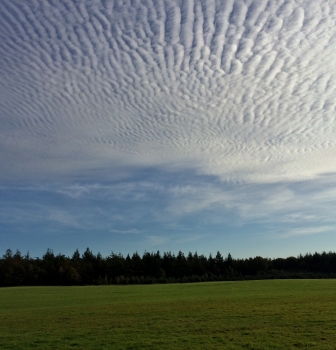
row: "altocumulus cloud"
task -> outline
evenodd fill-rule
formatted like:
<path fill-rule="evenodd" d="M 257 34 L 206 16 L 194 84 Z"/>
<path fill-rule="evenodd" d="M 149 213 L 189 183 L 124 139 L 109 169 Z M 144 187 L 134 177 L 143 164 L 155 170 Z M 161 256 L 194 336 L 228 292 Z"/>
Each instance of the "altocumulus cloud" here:
<path fill-rule="evenodd" d="M 303 200 L 310 192 L 319 205 L 331 205 L 325 189 L 319 196 L 316 189 L 323 184 L 329 189 L 335 172 L 336 113 L 336 1 L 269 0 L 183 1 L 119 0 L 76 1 L 68 0 L 42 1 L 1 0 L 0 5 L 0 100 L 1 136 L 0 140 L 1 180 L 4 184 L 22 181 L 96 183 L 117 179 L 126 179 L 142 169 L 158 169 L 164 172 L 189 172 L 214 179 L 194 186 L 185 182 L 180 186 L 151 183 L 168 198 L 160 215 L 204 211 L 237 210 L 242 219 L 261 218 L 292 207 L 292 218 L 311 218 L 315 215 Z M 92 192 L 92 187 L 66 187 L 58 188 L 80 198 L 87 191 Z M 65 214 L 54 214 L 53 219 L 72 222 Z M 238 186 L 229 190 L 221 187 L 220 182 Z M 251 210 L 257 205 L 261 208 L 258 215 Z M 145 196 L 144 182 L 138 195 Z M 267 197 L 269 186 L 273 186 L 271 196 Z M 322 212 L 323 222 L 330 220 Z M 300 212 L 294 212 L 301 205 Z"/>
<path fill-rule="evenodd" d="M 71 1 L 27 1 L 3 0 L 0 5 L 1 27 L 0 63 L 1 85 L 1 139 L 2 177 L 65 174 L 108 167 L 112 163 L 121 167 L 138 166 L 192 167 L 201 172 L 232 180 L 269 181 L 310 178 L 323 173 L 336 171 L 335 152 L 336 24 L 336 3 L 325 1 L 108 1 L 81 2 Z"/>

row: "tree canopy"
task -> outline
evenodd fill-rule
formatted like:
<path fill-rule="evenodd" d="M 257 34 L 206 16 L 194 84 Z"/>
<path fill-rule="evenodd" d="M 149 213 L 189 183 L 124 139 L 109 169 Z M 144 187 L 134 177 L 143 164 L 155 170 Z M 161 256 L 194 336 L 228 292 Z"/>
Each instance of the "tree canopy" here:
<path fill-rule="evenodd" d="M 88 248 L 81 254 L 77 249 L 70 258 L 62 254 L 55 255 L 52 249 L 48 249 L 42 258 L 31 258 L 28 252 L 24 257 L 18 249 L 15 253 L 8 248 L 0 260 L 0 286 L 49 285 L 78 285 L 101 284 L 137 284 L 160 283 L 175 283 L 230 280 L 284 278 L 336 278 L 336 252 L 307 254 L 303 256 L 271 259 L 258 256 L 246 259 L 234 259 L 230 253 L 225 257 L 218 251 L 214 258 L 210 253 L 209 257 L 189 252 L 186 256 L 181 250 L 176 254 L 169 252 L 144 252 L 141 257 L 137 252 L 125 257 L 121 254 L 112 253 L 105 258 L 99 253 L 95 254 Z"/>

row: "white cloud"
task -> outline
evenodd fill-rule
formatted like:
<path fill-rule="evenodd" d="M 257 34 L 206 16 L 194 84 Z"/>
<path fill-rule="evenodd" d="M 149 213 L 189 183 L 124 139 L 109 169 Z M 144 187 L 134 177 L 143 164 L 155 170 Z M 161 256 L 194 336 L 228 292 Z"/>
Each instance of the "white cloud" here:
<path fill-rule="evenodd" d="M 291 184 L 278 183 L 266 184 L 260 184 L 237 183 L 233 185 L 214 181 L 210 178 L 185 177 L 184 179 L 174 179 L 173 175 L 158 182 L 142 181 L 128 181 L 105 185 L 99 184 L 78 184 L 67 186 L 54 185 L 34 187 L 2 188 L 4 199 L 7 191 L 11 192 L 13 197 L 22 198 L 22 204 L 16 200 L 3 201 L 2 210 L 2 220 L 35 220 L 34 218 L 73 222 L 81 225 L 86 228 L 98 226 L 105 227 L 112 232 L 141 233 L 136 225 L 140 223 L 162 223 L 166 225 L 177 225 L 186 218 L 190 220 L 201 220 L 203 216 L 214 222 L 241 224 L 245 223 L 262 223 L 275 225 L 281 223 L 295 224 L 300 223 L 310 224 L 314 222 L 327 223 L 335 223 L 334 209 L 336 204 L 336 188 L 334 182 L 334 176 L 325 175 L 318 179 L 302 181 Z M 113 226 L 113 222 L 126 223 L 128 228 L 116 230 Z M 60 204 L 50 204 L 44 201 L 50 197 L 54 203 L 66 203 L 64 210 Z M 34 202 L 39 203 L 31 205 L 30 198 L 35 198 Z"/>
<path fill-rule="evenodd" d="M 33 203 L 24 201 L 20 202 L 12 201 L 4 202 L 1 206 L 0 220 L 2 224 L 9 225 L 17 225 L 21 227 L 32 225 L 40 224 L 41 222 L 46 223 L 50 226 L 54 225 L 58 226 L 59 225 L 69 228 L 76 228 L 84 230 L 89 227 L 82 221 L 89 221 L 87 215 L 84 215 L 77 211 L 72 209 L 63 209 L 56 205 L 47 204 L 43 205 L 37 201 Z"/>
<path fill-rule="evenodd" d="M 302 228 L 292 229 L 284 233 L 279 235 L 280 238 L 287 238 L 300 236 L 307 236 L 311 235 L 322 234 L 328 232 L 333 232 L 336 228 L 332 226 L 321 226 L 319 227 L 308 227 Z"/>
<path fill-rule="evenodd" d="M 150 235 L 151 236 L 146 236 L 147 240 L 148 240 L 148 244 L 151 246 L 155 246 L 167 244 L 169 242 L 169 238 L 166 236 Z"/>
<path fill-rule="evenodd" d="M 192 242 L 206 238 L 201 232 L 214 232 L 218 228 L 254 224 L 283 238 L 323 234 L 335 227 L 336 117 L 336 3 L 330 1 L 206 0 L 110 1 L 78 2 L 72 0 L 40 1 L 1 0 L 0 5 L 0 177 L 2 196 L 0 207 L 0 225 L 26 232 L 37 227 L 54 232 L 67 228 L 72 232 L 106 232 L 113 238 L 121 236 L 143 239 L 153 246 Z"/>
<path fill-rule="evenodd" d="M 264 183 L 313 179 L 324 173 L 336 172 L 335 125 L 336 54 L 334 49 L 336 38 L 336 5 L 328 1 L 276 1 L 185 1 L 181 2 L 159 1 L 148 3 L 124 1 L 122 6 L 106 2 L 82 3 L 64 0 L 55 3 L 5 0 L 0 3 L 0 58 L 1 92 L 0 111 L 1 124 L 0 157 L 3 166 L 2 180 L 19 179 L 100 178 L 106 179 L 127 174 L 128 168 L 159 167 L 166 169 L 194 169 L 201 173 L 214 175 L 223 180 Z"/>
<path fill-rule="evenodd" d="M 137 234 L 141 233 L 141 231 L 137 229 L 121 230 L 109 229 L 109 232 L 115 233 L 128 234 Z"/>

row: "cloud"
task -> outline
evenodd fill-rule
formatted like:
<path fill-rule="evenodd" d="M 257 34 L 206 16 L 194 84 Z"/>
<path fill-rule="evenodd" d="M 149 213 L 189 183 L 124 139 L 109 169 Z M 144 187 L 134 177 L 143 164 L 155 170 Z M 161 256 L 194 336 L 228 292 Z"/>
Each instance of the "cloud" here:
<path fill-rule="evenodd" d="M 309 227 L 293 229 L 288 231 L 284 233 L 279 236 L 281 238 L 286 238 L 295 237 L 299 236 L 299 237 L 303 236 L 314 235 L 334 231 L 335 228 L 332 226 L 322 226 L 318 227 Z"/>
<path fill-rule="evenodd" d="M 336 80 L 336 4 L 330 1 L 212 0 L 159 1 L 139 0 L 79 2 L 71 0 L 39 1 L 1 0 L 0 5 L 0 193 L 0 226 L 10 235 L 14 232 L 60 232 L 89 240 L 89 230 L 102 239 L 139 242 L 170 247 L 208 241 L 217 246 L 219 235 L 225 236 L 229 245 L 229 233 L 247 229 L 282 237 L 302 237 L 309 233 L 312 240 L 334 226 L 336 157 L 335 102 Z"/>
<path fill-rule="evenodd" d="M 2 188 L 1 192 L 4 199 L 1 208 L 1 221 L 9 223 L 39 221 L 57 222 L 68 227 L 80 227 L 84 229 L 102 229 L 108 232 L 142 234 L 150 227 L 172 228 L 174 231 L 189 230 L 194 226 L 229 225 L 263 224 L 272 229 L 278 225 L 303 225 L 308 226 L 317 223 L 326 226 L 335 225 L 334 209 L 336 204 L 336 189 L 333 176 L 325 175 L 318 179 L 302 181 L 291 184 L 255 184 L 243 183 L 232 186 L 228 184 L 214 181 L 210 178 L 190 177 L 175 179 L 174 174 L 170 177 L 165 174 L 165 179 L 158 182 L 150 181 L 122 181 L 106 185 L 98 184 L 77 184 L 64 186 L 54 185 L 31 187 Z"/>
<path fill-rule="evenodd" d="M 8 225 L 7 227 L 14 226 L 19 228 L 32 227 L 41 223 L 47 224 L 48 228 L 52 228 L 52 226 L 67 228 L 73 228 L 85 230 L 89 227 L 83 224 L 84 215 L 72 209 L 63 209 L 57 205 L 44 205 L 40 202 L 36 201 L 35 203 L 28 203 L 24 201 L 20 203 L 15 201 L 9 201 L 7 202 L 4 200 L 5 205 L 0 205 L 1 211 L 0 218 L 1 224 Z"/>
<path fill-rule="evenodd" d="M 213 175 L 225 181 L 263 183 L 312 179 L 335 171 L 335 116 L 336 60 L 334 48 L 336 37 L 336 7 L 332 2 L 266 1 L 138 1 L 80 3 L 67 0 L 52 2 L 5 0 L 0 3 L 0 58 L 1 92 L 0 113 L 2 124 L 0 144 L 0 158 L 3 165 L 2 181 L 17 179 L 44 180 L 65 178 L 89 180 L 123 177 L 136 169 L 149 167 L 170 170 L 192 169 L 201 174 Z"/>
<path fill-rule="evenodd" d="M 147 240 L 148 240 L 148 244 L 151 246 L 160 246 L 166 244 L 169 242 L 169 238 L 164 236 L 152 235 L 148 236 L 146 236 Z"/>
<path fill-rule="evenodd" d="M 122 230 L 118 230 L 110 229 L 109 231 L 114 233 L 129 234 L 138 234 L 142 231 L 136 230 L 138 229 Z"/>

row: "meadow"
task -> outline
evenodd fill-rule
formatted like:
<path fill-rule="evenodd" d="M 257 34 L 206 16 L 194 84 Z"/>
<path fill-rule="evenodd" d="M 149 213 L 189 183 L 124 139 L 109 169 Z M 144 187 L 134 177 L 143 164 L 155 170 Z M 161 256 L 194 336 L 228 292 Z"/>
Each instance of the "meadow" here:
<path fill-rule="evenodd" d="M 253 349 L 336 349 L 336 280 L 275 280 L 152 285 L 61 287 L 21 287 L 0 289 L 0 349 Z"/>

